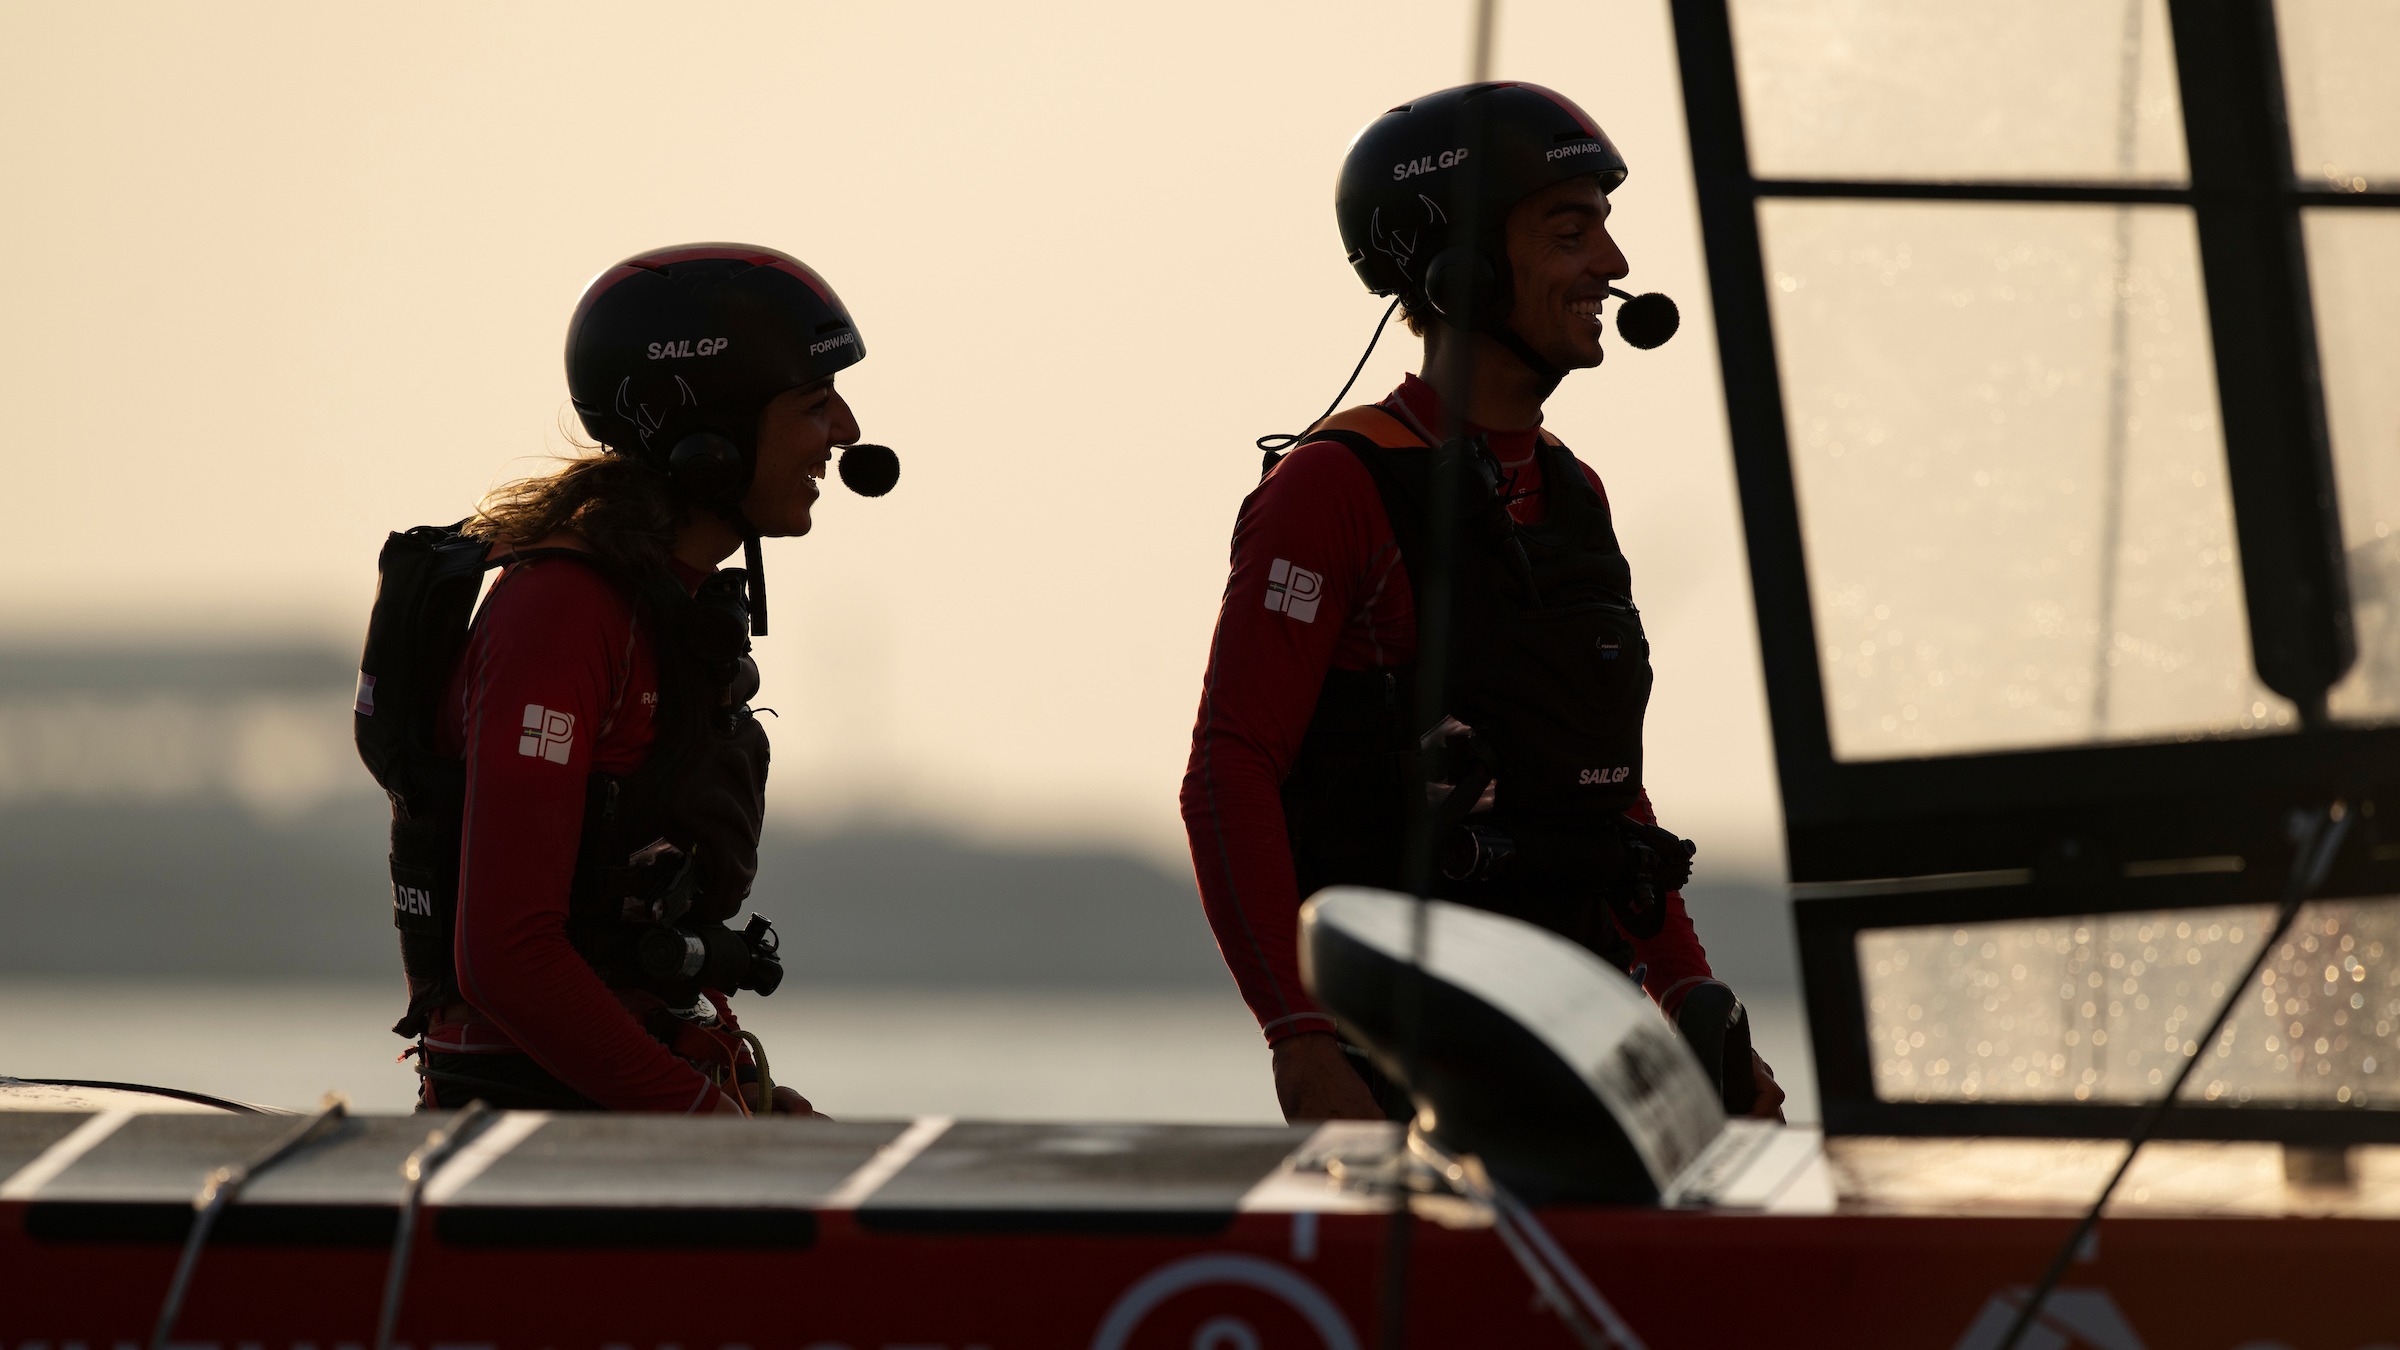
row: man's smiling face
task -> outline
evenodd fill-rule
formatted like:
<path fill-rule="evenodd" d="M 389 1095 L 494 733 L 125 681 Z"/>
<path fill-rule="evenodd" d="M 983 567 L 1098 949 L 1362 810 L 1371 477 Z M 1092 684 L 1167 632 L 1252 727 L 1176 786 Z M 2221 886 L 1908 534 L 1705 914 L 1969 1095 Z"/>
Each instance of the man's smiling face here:
<path fill-rule="evenodd" d="M 1514 287 L 1510 325 L 1527 344 L 1561 370 L 1593 367 L 1601 363 L 1602 309 L 1610 285 L 1630 271 L 1628 261 L 1606 229 L 1611 206 L 1596 177 L 1574 179 L 1529 195 L 1511 210 L 1505 231 Z"/>

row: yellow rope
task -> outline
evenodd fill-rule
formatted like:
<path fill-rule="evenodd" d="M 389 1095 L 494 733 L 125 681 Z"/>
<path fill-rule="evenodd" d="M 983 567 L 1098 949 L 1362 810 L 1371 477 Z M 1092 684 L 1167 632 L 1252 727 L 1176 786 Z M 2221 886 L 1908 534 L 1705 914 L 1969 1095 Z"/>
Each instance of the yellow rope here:
<path fill-rule="evenodd" d="M 771 1114 L 773 1109 L 772 1091 L 773 1085 L 769 1070 L 768 1056 L 759 1037 L 754 1033 L 745 1029 L 737 1033 L 751 1048 L 758 1070 L 758 1114 Z"/>

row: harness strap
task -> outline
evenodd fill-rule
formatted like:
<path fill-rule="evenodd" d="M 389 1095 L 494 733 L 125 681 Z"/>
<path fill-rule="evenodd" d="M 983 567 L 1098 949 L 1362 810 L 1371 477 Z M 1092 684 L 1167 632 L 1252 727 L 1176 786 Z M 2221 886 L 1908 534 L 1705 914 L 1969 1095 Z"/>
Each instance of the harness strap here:
<path fill-rule="evenodd" d="M 1356 441 L 1365 440 L 1370 446 L 1388 449 L 1429 449 L 1434 442 L 1405 415 L 1382 403 L 1357 405 L 1341 411 L 1326 419 L 1305 440 L 1334 440 L 1356 448 Z"/>

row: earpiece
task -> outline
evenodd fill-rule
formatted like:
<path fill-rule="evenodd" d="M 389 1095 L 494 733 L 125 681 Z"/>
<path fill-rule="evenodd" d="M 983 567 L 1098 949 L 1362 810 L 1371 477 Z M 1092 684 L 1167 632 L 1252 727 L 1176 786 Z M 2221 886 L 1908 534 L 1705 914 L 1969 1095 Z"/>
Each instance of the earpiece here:
<path fill-rule="evenodd" d="M 1478 251 L 1456 246 L 1439 251 L 1426 265 L 1423 288 L 1427 301 L 1445 321 L 1455 328 L 1478 330 L 1506 315 L 1511 303 L 1506 282 L 1489 257 Z"/>
<path fill-rule="evenodd" d="M 699 431 L 682 436 L 675 444 L 668 457 L 669 477 L 693 500 L 710 505 L 730 505 L 746 486 L 746 467 L 742 451 L 728 438 L 715 432 Z"/>
<path fill-rule="evenodd" d="M 1679 310 L 1671 298 L 1656 292 L 1634 295 L 1612 286 L 1608 292 L 1622 301 L 1617 320 L 1618 333 L 1630 345 L 1639 349 L 1651 349 L 1661 346 L 1679 331 L 1680 318 Z"/>

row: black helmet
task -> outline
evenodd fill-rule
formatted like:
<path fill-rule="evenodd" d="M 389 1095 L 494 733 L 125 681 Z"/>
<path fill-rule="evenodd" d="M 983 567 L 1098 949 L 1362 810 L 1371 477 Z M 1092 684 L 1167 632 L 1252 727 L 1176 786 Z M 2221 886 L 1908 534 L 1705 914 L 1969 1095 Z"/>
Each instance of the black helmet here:
<path fill-rule="evenodd" d="M 1444 89 L 1390 110 L 1361 129 L 1348 150 L 1336 188 L 1337 223 L 1349 260 L 1371 292 L 1400 295 L 1415 309 L 1430 308 L 1454 328 L 1503 332 L 1512 297 L 1503 237 L 1507 214 L 1524 197 L 1569 179 L 1596 175 L 1605 194 L 1620 185 L 1628 173 L 1623 158 L 1595 121 L 1571 100 L 1541 85 L 1496 81 Z"/>
<path fill-rule="evenodd" d="M 751 481 L 757 418 L 766 404 L 785 391 L 832 375 L 864 358 L 861 336 L 839 298 L 815 271 L 773 248 L 708 242 L 657 250 L 624 260 L 589 283 L 571 321 L 565 351 L 570 398 L 589 435 L 613 451 L 659 468 L 700 501 L 727 508 L 740 501 Z"/>

